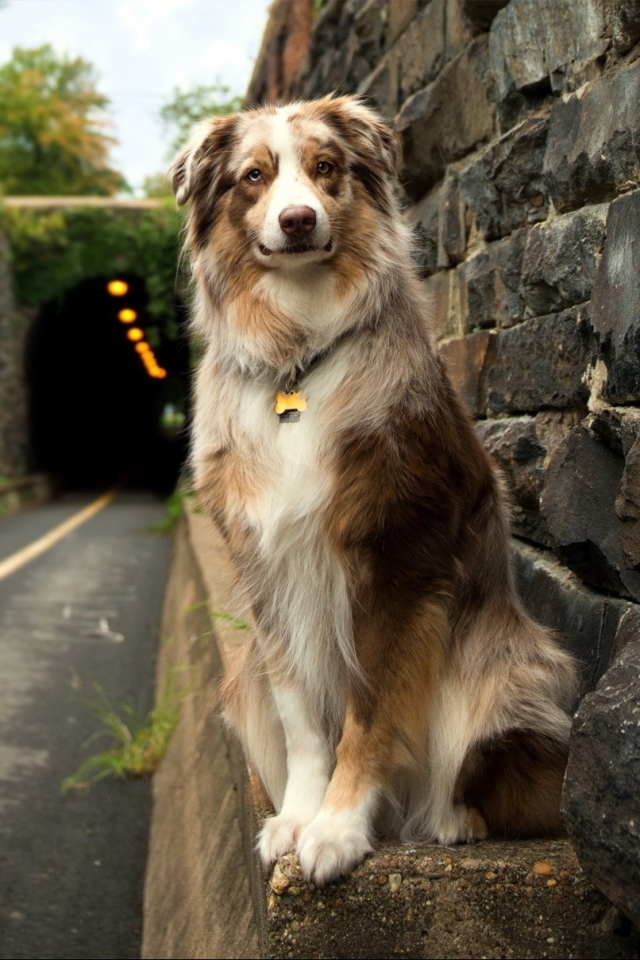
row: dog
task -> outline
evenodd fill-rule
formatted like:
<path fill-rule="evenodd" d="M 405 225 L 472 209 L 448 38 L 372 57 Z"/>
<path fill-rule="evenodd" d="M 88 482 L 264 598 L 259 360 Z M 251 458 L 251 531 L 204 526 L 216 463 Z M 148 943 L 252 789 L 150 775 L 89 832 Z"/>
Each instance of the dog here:
<path fill-rule="evenodd" d="M 320 886 L 350 872 L 373 848 L 376 834 L 425 839 L 447 845 L 491 836 L 526 837 L 560 833 L 559 806 L 575 686 L 575 664 L 550 633 L 527 615 L 516 593 L 510 556 L 508 507 L 499 476 L 448 378 L 429 327 L 431 306 L 412 262 L 411 235 L 396 200 L 399 151 L 394 133 L 357 97 L 331 97 L 213 118 L 201 124 L 170 170 L 178 205 L 191 201 L 185 234 L 194 278 L 193 323 L 205 346 L 196 377 L 192 456 L 196 488 L 204 508 L 220 527 L 249 596 L 256 628 L 223 686 L 225 718 L 238 733 L 276 811 L 263 825 L 257 846 L 265 866 L 296 850 L 306 879 Z"/>

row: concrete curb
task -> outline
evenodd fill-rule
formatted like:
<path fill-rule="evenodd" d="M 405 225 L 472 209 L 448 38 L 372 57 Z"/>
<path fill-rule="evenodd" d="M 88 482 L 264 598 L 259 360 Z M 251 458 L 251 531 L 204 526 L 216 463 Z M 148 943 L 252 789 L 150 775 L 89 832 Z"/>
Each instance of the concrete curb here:
<path fill-rule="evenodd" d="M 34 474 L 0 483 L 0 517 L 14 513 L 27 506 L 33 506 L 45 502 L 51 498 L 52 492 L 49 478 L 44 474 Z"/>
<path fill-rule="evenodd" d="M 265 811 L 251 803 L 246 766 L 237 746 L 226 742 L 215 699 L 215 688 L 229 658 L 247 636 L 233 618 L 243 618 L 247 606 L 237 588 L 223 541 L 205 518 L 192 510 L 177 535 L 166 600 L 159 689 L 170 664 L 188 664 L 191 688 L 176 735 L 155 779 L 153 817 L 145 895 L 143 958 L 185 957 L 358 958 L 419 957 L 476 958 L 632 958 L 639 954 L 636 934 L 625 935 L 620 913 L 587 882 L 568 841 L 501 842 L 491 841 L 460 847 L 385 842 L 348 878 L 320 890 L 303 882 L 295 855 L 286 855 L 266 877 L 254 854 L 255 835 Z"/>

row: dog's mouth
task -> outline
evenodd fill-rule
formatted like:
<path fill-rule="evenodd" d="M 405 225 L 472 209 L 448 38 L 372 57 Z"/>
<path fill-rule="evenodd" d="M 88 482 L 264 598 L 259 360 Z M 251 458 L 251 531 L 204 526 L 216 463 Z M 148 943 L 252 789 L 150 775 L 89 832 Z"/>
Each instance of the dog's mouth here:
<path fill-rule="evenodd" d="M 261 243 L 258 243 L 258 247 L 262 255 L 266 256 L 270 256 L 275 253 L 280 254 L 303 254 L 317 251 L 318 247 L 312 244 L 304 243 L 289 244 L 283 248 L 273 251 Z M 332 237 L 321 249 L 325 252 L 332 252 L 334 242 Z"/>

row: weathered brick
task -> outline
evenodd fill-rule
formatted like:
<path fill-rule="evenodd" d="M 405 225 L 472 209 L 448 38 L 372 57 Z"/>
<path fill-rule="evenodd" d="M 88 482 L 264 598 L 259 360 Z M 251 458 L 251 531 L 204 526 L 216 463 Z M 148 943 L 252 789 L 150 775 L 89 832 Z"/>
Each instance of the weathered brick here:
<path fill-rule="evenodd" d="M 572 95 L 555 101 L 552 108 L 544 169 L 546 187 L 558 211 L 562 212 L 590 203 L 608 200 L 640 179 L 640 60 L 631 65 L 594 81 Z"/>
<path fill-rule="evenodd" d="M 554 544 L 554 549 L 564 562 L 586 582 L 603 589 L 639 600 L 640 596 L 640 573 L 629 568 L 623 551 L 620 537 L 624 523 L 616 514 L 616 498 L 620 489 L 625 464 L 623 458 L 593 432 L 587 423 L 575 427 L 557 447 L 547 468 L 541 502 L 541 509 Z"/>
<path fill-rule="evenodd" d="M 530 315 L 539 316 L 555 312 L 590 299 L 595 279 L 596 269 L 604 243 L 607 205 L 597 205 L 558 217 L 535 227 L 528 232 L 522 265 L 522 290 L 525 303 Z"/>
<path fill-rule="evenodd" d="M 508 6 L 497 14 L 491 26 L 490 35 L 491 62 L 495 77 L 498 97 L 502 100 L 515 91 L 530 91 L 543 87 L 555 91 L 562 91 L 568 77 L 582 72 L 586 65 L 601 57 L 608 47 L 608 40 L 604 37 L 605 23 L 603 4 L 598 0 L 582 0 L 578 3 L 560 3 L 555 0 L 511 0 Z"/>
<path fill-rule="evenodd" d="M 612 403 L 638 402 L 640 398 L 640 190 L 613 201 L 609 208 L 606 227 L 607 237 L 593 292 L 592 305 L 593 325 L 601 339 L 604 349 L 607 374 L 603 389 L 604 396 Z"/>
<path fill-rule="evenodd" d="M 543 176 L 543 170 L 548 124 L 546 117 L 528 117 L 507 133 L 492 143 L 459 173 L 460 187 L 465 204 L 472 210 L 482 234 L 489 240 L 497 239 L 524 225 L 546 219 L 548 207 L 548 197 Z"/>
<path fill-rule="evenodd" d="M 450 376 L 456 388 L 472 414 L 477 417 L 485 415 L 486 410 L 486 396 L 485 383 L 487 372 L 491 365 L 495 348 L 495 336 L 493 332 L 484 330 L 466 336 L 456 337 L 443 341 L 440 348 Z"/>
<path fill-rule="evenodd" d="M 496 337 L 496 356 L 487 376 L 488 409 L 491 415 L 514 413 L 536 412 L 544 408 L 561 409 L 579 407 L 587 403 L 588 391 L 582 378 L 590 362 L 594 361 L 597 351 L 591 334 L 588 306 L 572 308 L 557 314 L 530 320 L 509 329 L 499 331 Z"/>
<path fill-rule="evenodd" d="M 563 643 L 577 658 L 580 672 L 580 697 L 592 689 L 609 666 L 613 651 L 619 648 L 638 623 L 633 618 L 638 609 L 636 604 L 599 594 L 583 585 L 579 578 L 564 567 L 550 553 L 516 541 L 513 546 L 519 590 L 526 606 L 535 619 L 556 632 Z"/>
<path fill-rule="evenodd" d="M 464 156 L 479 143 L 492 136 L 495 126 L 495 110 L 489 92 L 487 36 L 481 36 L 475 40 L 457 57 L 445 67 L 433 82 L 410 97 L 404 104 L 394 123 L 403 143 L 404 163 L 403 178 L 408 194 L 417 200 L 443 175 L 447 164 Z"/>
<path fill-rule="evenodd" d="M 529 416 L 482 421 L 477 424 L 477 433 L 500 467 L 508 485 L 512 498 L 512 526 L 515 534 L 545 546 L 551 546 L 552 541 L 547 528 L 545 519 L 540 512 L 540 500 L 544 485 L 545 467 L 554 449 L 579 420 L 579 414 L 573 411 L 545 411 L 533 417 Z"/>

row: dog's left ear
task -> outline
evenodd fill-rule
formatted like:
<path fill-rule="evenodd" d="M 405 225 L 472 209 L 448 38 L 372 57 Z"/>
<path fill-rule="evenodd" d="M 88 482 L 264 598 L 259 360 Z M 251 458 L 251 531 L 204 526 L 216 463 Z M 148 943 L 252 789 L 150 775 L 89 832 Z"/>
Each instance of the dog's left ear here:
<path fill-rule="evenodd" d="M 356 97 L 348 96 L 341 97 L 329 96 L 320 101 L 325 120 L 339 132 L 353 150 L 360 161 L 379 166 L 386 176 L 397 177 L 401 160 L 401 149 L 398 137 L 373 110 Z"/>
<path fill-rule="evenodd" d="M 208 189 L 214 187 L 217 175 L 223 167 L 225 150 L 230 145 L 237 118 L 236 114 L 222 117 L 216 117 L 203 121 L 197 125 L 187 145 L 177 157 L 169 169 L 168 173 L 176 200 L 177 206 L 181 206 L 205 185 Z"/>

